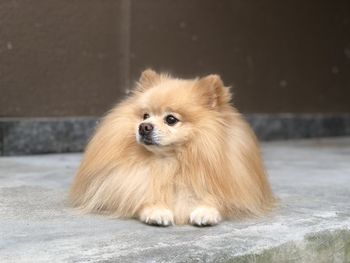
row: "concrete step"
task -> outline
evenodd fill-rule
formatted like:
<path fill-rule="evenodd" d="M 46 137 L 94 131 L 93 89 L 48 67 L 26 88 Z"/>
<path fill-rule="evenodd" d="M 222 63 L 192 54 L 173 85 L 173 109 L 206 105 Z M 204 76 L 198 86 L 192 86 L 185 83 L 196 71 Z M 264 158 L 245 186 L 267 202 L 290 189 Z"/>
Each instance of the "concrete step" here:
<path fill-rule="evenodd" d="M 226 222 L 214 227 L 200 228 L 189 226 L 177 226 L 165 228 L 151 227 L 134 220 L 118 220 L 95 215 L 81 215 L 69 206 L 66 200 L 66 193 L 80 159 L 80 154 L 43 155 L 19 157 L 0 157 L 0 262 L 299 262 L 350 262 L 350 137 L 334 139 L 317 139 L 282 142 L 269 142 L 263 144 L 263 151 L 272 186 L 280 201 L 279 207 L 270 216 L 260 219 Z"/>

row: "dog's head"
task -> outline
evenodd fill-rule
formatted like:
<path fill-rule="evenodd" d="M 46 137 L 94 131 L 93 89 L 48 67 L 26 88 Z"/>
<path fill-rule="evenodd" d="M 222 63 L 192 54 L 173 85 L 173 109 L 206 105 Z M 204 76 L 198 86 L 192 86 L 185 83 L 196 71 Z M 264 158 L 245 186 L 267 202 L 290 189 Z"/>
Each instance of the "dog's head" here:
<path fill-rule="evenodd" d="M 185 144 L 200 132 L 205 133 L 207 128 L 204 124 L 220 114 L 220 109 L 230 101 L 231 95 L 228 88 L 224 87 L 223 83 L 218 75 L 210 75 L 200 79 L 186 80 L 173 78 L 167 75 L 158 74 L 152 70 L 146 70 L 142 74 L 134 92 L 136 97 L 137 113 L 139 120 L 135 128 L 137 142 L 143 145 L 150 151 L 160 151 L 163 149 L 174 149 Z"/>

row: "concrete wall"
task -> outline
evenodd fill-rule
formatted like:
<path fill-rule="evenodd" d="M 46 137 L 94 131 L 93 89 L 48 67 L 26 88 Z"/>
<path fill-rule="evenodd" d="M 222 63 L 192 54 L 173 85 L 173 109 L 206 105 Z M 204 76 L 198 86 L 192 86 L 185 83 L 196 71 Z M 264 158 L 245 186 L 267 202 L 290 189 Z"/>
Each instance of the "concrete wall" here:
<path fill-rule="evenodd" d="M 287 1 L 189 0 L 185 1 L 173 0 L 86 0 L 82 1 L 56 0 L 19 1 L 3 0 L 0 4 L 0 117 L 77 116 L 99 116 L 123 96 L 125 88 L 136 79 L 140 71 L 149 66 L 161 70 L 166 70 L 180 76 L 189 77 L 215 72 L 221 74 L 227 85 L 234 85 L 235 103 L 244 113 L 315 113 L 350 112 L 350 1 Z"/>

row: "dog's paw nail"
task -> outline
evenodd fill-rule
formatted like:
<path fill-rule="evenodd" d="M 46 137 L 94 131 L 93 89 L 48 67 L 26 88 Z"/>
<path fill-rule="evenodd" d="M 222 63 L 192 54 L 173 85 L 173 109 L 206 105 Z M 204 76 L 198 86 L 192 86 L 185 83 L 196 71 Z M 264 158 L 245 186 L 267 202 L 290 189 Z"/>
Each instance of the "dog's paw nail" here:
<path fill-rule="evenodd" d="M 206 207 L 202 206 L 204 207 L 199 207 L 192 211 L 190 215 L 190 222 L 192 225 L 201 226 L 207 226 L 214 225 L 218 224 L 221 220 L 221 216 L 218 210 L 214 208 L 210 207 Z"/>
<path fill-rule="evenodd" d="M 166 226 L 174 225 L 174 217 L 172 211 L 168 209 L 154 208 L 147 208 L 142 211 L 142 212 L 140 216 L 140 220 L 145 223 L 153 225 Z"/>

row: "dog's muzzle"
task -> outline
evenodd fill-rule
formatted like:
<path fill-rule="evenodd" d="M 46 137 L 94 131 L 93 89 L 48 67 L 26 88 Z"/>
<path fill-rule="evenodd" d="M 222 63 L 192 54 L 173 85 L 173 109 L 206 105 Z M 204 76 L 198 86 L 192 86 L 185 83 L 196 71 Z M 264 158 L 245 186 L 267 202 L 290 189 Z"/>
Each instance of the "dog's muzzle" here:
<path fill-rule="evenodd" d="M 155 144 L 152 137 L 152 133 L 154 129 L 154 126 L 150 123 L 141 123 L 139 126 L 138 132 L 140 136 L 140 141 L 147 145 L 153 145 Z"/>

